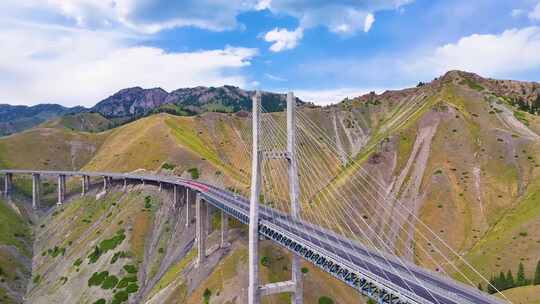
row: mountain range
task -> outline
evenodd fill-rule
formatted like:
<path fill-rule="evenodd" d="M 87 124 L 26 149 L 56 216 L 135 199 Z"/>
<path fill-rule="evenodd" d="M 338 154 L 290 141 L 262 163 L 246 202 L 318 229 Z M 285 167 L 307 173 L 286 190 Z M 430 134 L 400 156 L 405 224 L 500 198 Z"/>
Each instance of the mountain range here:
<path fill-rule="evenodd" d="M 85 108 L 81 106 L 68 108 L 55 104 L 41 104 L 34 106 L 22 106 L 0 105 L 0 135 L 6 135 L 25 130 L 51 119 L 69 115 L 76 116 L 82 113 L 96 113 L 102 116 L 99 120 L 107 119 L 112 121 L 102 126 L 114 126 L 141 117 L 150 113 L 165 112 L 176 114 L 191 115 L 208 111 L 229 113 L 244 110 L 248 112 L 251 108 L 251 98 L 255 92 L 244 90 L 234 86 L 225 86 L 219 87 L 205 87 L 183 88 L 175 90 L 169 93 L 161 88 L 144 89 L 140 87 L 126 88 L 99 102 L 91 108 Z M 265 111 L 281 111 L 285 105 L 285 95 L 268 92 L 262 92 L 262 97 L 264 101 Z M 298 103 L 303 103 L 298 98 Z M 76 117 L 70 119 L 80 119 Z"/>
<path fill-rule="evenodd" d="M 305 209 L 319 190 L 320 181 L 333 186 L 344 197 L 328 202 L 338 209 L 347 199 L 360 214 L 348 214 L 352 221 L 358 218 L 389 237 L 388 247 L 405 259 L 435 272 L 440 264 L 447 276 L 487 290 L 481 275 L 489 279 L 512 273 L 515 277 L 519 269 L 530 282 L 527 286 L 505 285 L 503 292 L 515 303 L 540 303 L 540 285 L 532 285 L 540 249 L 540 83 L 490 79 L 462 71 L 451 71 L 433 81 L 410 88 L 363 95 L 324 108 L 300 103 L 297 122 L 311 121 L 315 134 L 304 123 L 298 138 L 301 151 L 310 147 L 305 142 L 307 131 L 312 137 L 326 139 L 339 156 L 339 165 L 321 174 L 299 165 L 300 202 Z M 103 196 L 101 180 L 93 180 L 94 187 L 88 196 L 80 197 L 80 180 L 68 180 L 68 204 L 55 208 L 56 180 L 43 178 L 43 207 L 37 214 L 31 211 L 31 178 L 19 177 L 14 180 L 16 197 L 10 203 L 0 198 L 0 271 L 0 278 L 0 296 L 9 299 L 8 303 L 54 303 L 66 301 L 88 303 L 109 303 L 119 291 L 89 284 L 91 278 L 105 271 L 112 277 L 134 279 L 130 303 L 245 303 L 247 242 L 245 226 L 231 221 L 230 249 L 209 250 L 208 264 L 200 268 L 195 267 L 194 230 L 184 228 L 182 211 L 172 204 L 168 192 L 140 184 L 130 185 L 126 191 L 119 185 Z M 152 173 L 196 178 L 245 193 L 249 190 L 249 163 L 243 156 L 249 143 L 250 118 L 243 112 L 249 109 L 250 92 L 220 87 L 167 93 L 157 89 L 127 89 L 97 104 L 94 111 L 60 116 L 23 131 L 0 137 L 0 167 L 52 170 L 75 170 Z M 303 264 L 306 302 L 361 303 L 367 302 L 354 291 L 307 264 Z M 399 217 L 400 207 L 389 202 L 385 213 L 375 200 L 362 199 L 356 182 L 364 171 L 426 225 Z M 290 255 L 262 241 L 260 276 L 265 282 L 287 280 Z M 448 244 L 479 272 L 473 273 L 459 260 L 445 261 L 442 257 L 419 248 L 441 248 L 442 241 Z M 327 150 L 311 148 L 308 153 L 299 154 L 301 164 L 331 164 Z M 94 262 L 88 258 L 104 240 L 109 245 L 112 239 L 121 239 L 119 244 Z M 218 248 L 220 216 L 213 216 L 208 248 Z M 266 303 L 291 303 L 286 294 L 265 298 Z M 440 238 L 427 240 L 420 235 L 428 227 Z M 136 265 L 136 278 L 125 271 L 124 265 Z M 275 121 L 284 121 L 284 111 L 270 114 Z M 283 109 L 283 94 L 275 98 L 276 109 Z M 270 180 L 278 180 L 270 169 L 263 174 Z M 181 106 L 166 102 L 167 98 L 179 98 Z M 468 276 L 468 282 L 451 264 Z M 216 96 L 230 96 L 218 100 Z"/>

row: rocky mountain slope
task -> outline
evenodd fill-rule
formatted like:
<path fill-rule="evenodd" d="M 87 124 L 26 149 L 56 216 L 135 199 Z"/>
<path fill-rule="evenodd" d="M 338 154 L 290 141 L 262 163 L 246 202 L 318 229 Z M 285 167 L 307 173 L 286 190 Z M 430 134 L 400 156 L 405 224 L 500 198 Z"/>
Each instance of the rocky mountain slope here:
<path fill-rule="evenodd" d="M 235 86 L 207 87 L 200 87 L 178 89 L 169 93 L 160 88 L 145 89 L 138 87 L 124 89 L 101 101 L 91 108 L 87 109 L 83 107 L 66 108 L 55 104 L 42 104 L 30 107 L 22 106 L 0 105 L 0 136 L 19 132 L 36 126 L 48 120 L 54 120 L 53 124 L 62 124 L 66 127 L 74 130 L 95 132 L 105 130 L 142 117 L 146 115 L 163 112 L 179 115 L 192 115 L 205 112 L 219 112 L 232 113 L 240 111 L 249 111 L 251 107 L 251 98 L 255 92 L 243 90 Z M 263 91 L 263 97 L 267 111 L 282 111 L 285 106 L 285 95 Z M 297 103 L 303 103 L 298 98 Z"/>
<path fill-rule="evenodd" d="M 366 95 L 324 108 L 301 107 L 302 119 L 308 117 L 317 127 L 320 137 L 330 140 L 342 165 L 328 171 L 323 178 L 347 193 L 356 193 L 352 200 L 366 222 L 388 237 L 394 252 L 416 263 L 466 281 L 441 256 L 418 249 L 440 246 L 437 240 L 427 240 L 421 236 L 427 228 L 411 218 L 401 218 L 400 208 L 407 208 L 486 277 L 510 270 L 515 274 L 519 263 L 523 263 L 526 277 L 532 278 L 540 252 L 540 118 L 531 107 L 538 98 L 538 84 L 487 79 L 469 73 L 452 71 L 430 83 L 409 89 Z M 129 301 L 133 303 L 201 303 L 207 298 L 210 303 L 245 303 L 245 228 L 233 223 L 232 247 L 226 250 L 216 249 L 217 235 L 211 236 L 212 253 L 209 264 L 201 270 L 193 266 L 193 231 L 183 229 L 181 210 L 171 204 L 167 191 L 161 192 L 151 186 L 131 185 L 126 193 L 117 187 L 107 195 L 97 195 L 99 187 L 86 198 L 76 198 L 80 181 L 71 181 L 68 185 L 75 198 L 61 208 L 53 208 L 31 226 L 34 241 L 32 278 L 21 269 L 25 282 L 30 282 L 26 296 L 37 304 L 65 299 L 91 304 L 102 297 L 108 303 L 120 291 L 87 284 L 95 272 L 108 271 L 107 277 L 115 276 L 118 280 L 135 277 L 123 266 L 132 264 L 136 269 L 136 286 L 130 286 Z M 192 116 L 177 116 L 163 113 L 146 117 L 105 132 L 89 133 L 69 129 L 62 124 L 45 124 L 35 129 L 0 138 L 0 163 L 2 167 L 101 170 L 124 172 L 140 170 L 198 178 L 242 191 L 247 189 L 249 164 L 242 156 L 249 143 L 249 116 L 241 112 L 236 114 L 208 113 Z M 324 295 L 338 303 L 361 302 L 351 296 L 351 290 L 305 264 L 308 303 L 315 303 Z M 362 174 L 366 169 L 378 183 L 403 204 L 399 206 L 388 201 L 384 207 L 371 200 L 361 200 L 355 183 Z M 266 265 L 260 268 L 266 281 L 274 281 L 285 277 L 288 255 L 267 244 L 262 249 Z M 88 258 L 100 242 L 115 238 L 120 241 L 115 248 L 106 252 L 92 264 Z M 17 179 L 15 184 L 20 195 L 11 206 L 28 206 L 29 180 Z M 46 185 L 45 206 L 54 204 L 54 180 Z M 318 190 L 309 185 L 302 187 L 302 203 L 308 203 L 307 197 L 316 196 Z M 477 286 L 480 281 L 478 274 L 468 272 L 458 260 L 453 260 Z M 302 161 L 315 163 L 328 155 L 322 150 Z M 287 303 L 286 295 L 265 299 L 266 303 Z M 300 172 L 301 185 L 305 185 L 311 172 Z M 23 291 L 12 289 L 10 294 L 22 299 Z M 518 302 L 518 293 L 510 290 L 506 293 Z M 284 120 L 283 113 L 273 113 L 274 120 Z M 219 217 L 215 215 L 213 227 L 218 227 Z M 122 257 L 111 264 L 115 254 Z M 447 265 L 438 270 L 436 264 Z M 342 202 L 335 200 L 336 208 Z M 515 100 L 522 100 L 526 107 Z"/>
<path fill-rule="evenodd" d="M 204 87 L 201 86 L 192 88 L 183 88 L 175 90 L 169 93 L 160 88 L 144 89 L 137 87 L 125 89 L 97 103 L 91 110 L 101 114 L 106 117 L 110 118 L 115 117 L 130 117 L 143 115 L 154 109 L 166 104 L 172 104 L 177 105 L 186 110 L 191 112 L 198 113 L 209 111 L 222 112 L 235 112 L 251 109 L 251 98 L 255 92 L 243 90 L 237 87 L 232 86 L 212 87 Z M 285 103 L 285 95 L 267 92 L 263 92 L 263 97 L 266 101 L 266 105 L 269 111 L 279 111 L 284 109 Z"/>

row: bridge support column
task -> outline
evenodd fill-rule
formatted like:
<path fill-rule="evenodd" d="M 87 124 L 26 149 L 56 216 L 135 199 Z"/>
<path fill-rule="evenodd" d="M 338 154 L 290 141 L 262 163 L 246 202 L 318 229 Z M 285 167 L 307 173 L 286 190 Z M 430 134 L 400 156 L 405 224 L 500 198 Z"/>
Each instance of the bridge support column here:
<path fill-rule="evenodd" d="M 4 194 L 7 198 L 8 197 L 11 195 L 12 189 L 12 183 L 13 177 L 12 173 L 6 173 L 4 177 Z"/>
<path fill-rule="evenodd" d="M 123 191 L 126 191 L 127 189 L 127 180 L 125 177 L 123 180 Z"/>
<path fill-rule="evenodd" d="M 66 180 L 66 176 L 61 174 L 59 175 L 58 176 L 58 198 L 57 205 L 62 205 L 64 202 L 65 198 Z"/>
<path fill-rule="evenodd" d="M 296 101 L 293 93 L 289 92 L 287 95 L 287 143 L 288 165 L 289 197 L 291 204 L 291 216 L 295 219 L 299 217 L 299 206 L 298 202 L 299 194 L 298 175 L 296 153 Z M 303 280 L 300 265 L 300 258 L 296 255 L 292 254 L 291 278 L 295 285 L 294 293 L 291 298 L 291 304 L 303 304 Z"/>
<path fill-rule="evenodd" d="M 161 192 L 163 188 L 162 184 L 163 183 L 159 182 L 159 191 Z"/>
<path fill-rule="evenodd" d="M 185 203 L 186 223 L 186 227 L 189 227 L 191 220 L 191 211 L 192 197 L 191 192 L 188 187 L 185 187 L 184 185 L 183 194 Z"/>
<path fill-rule="evenodd" d="M 83 196 L 87 194 L 89 190 L 90 179 L 89 176 L 83 175 L 82 178 L 82 187 L 81 196 Z"/>
<path fill-rule="evenodd" d="M 226 248 L 230 246 L 230 244 L 228 241 L 228 224 L 229 218 L 227 214 L 223 211 L 221 211 L 221 240 L 220 247 L 222 248 Z"/>
<path fill-rule="evenodd" d="M 32 206 L 34 210 L 38 208 L 40 204 L 41 189 L 40 174 L 36 173 L 32 174 Z"/>
<path fill-rule="evenodd" d="M 173 185 L 173 205 L 176 207 L 180 206 L 179 205 L 179 200 L 178 187 L 177 185 Z"/>
<path fill-rule="evenodd" d="M 205 222 L 206 227 L 206 231 L 205 229 L 206 236 L 209 236 L 213 230 L 212 219 L 214 209 L 213 206 L 207 203 L 206 206 L 206 219 L 205 217 L 206 223 Z"/>
<path fill-rule="evenodd" d="M 199 266 L 203 264 L 205 260 L 206 256 L 206 231 L 207 219 L 206 221 L 207 213 L 207 203 L 203 202 L 203 201 L 199 193 L 196 196 L 196 234 L 198 254 L 197 259 L 197 265 Z"/>
<path fill-rule="evenodd" d="M 107 176 L 103 176 L 103 192 L 107 192 L 109 189 L 111 185 L 112 180 L 113 179 Z"/>
<path fill-rule="evenodd" d="M 248 265 L 249 269 L 248 304 L 256 304 L 260 303 L 260 295 L 258 269 L 259 258 L 258 251 L 258 243 L 259 237 L 258 233 L 259 217 L 259 205 L 260 183 L 260 162 L 259 140 L 260 118 L 261 92 L 257 91 L 252 101 L 252 158 L 251 191 L 250 195 L 249 222 L 249 241 L 248 248 L 249 252 Z"/>
<path fill-rule="evenodd" d="M 249 287 L 248 300 L 250 304 L 254 304 L 259 303 L 259 296 L 285 292 L 292 293 L 291 304 L 303 304 L 303 280 L 300 268 L 300 258 L 296 255 L 292 254 L 291 269 L 291 280 L 283 282 L 268 284 L 258 287 L 258 265 L 257 243 L 258 237 L 258 201 L 260 182 L 260 154 L 258 148 L 259 132 L 260 96 L 256 96 L 253 101 L 253 152 L 250 211 L 249 244 L 249 265 L 250 269 L 249 278 Z M 295 219 L 299 217 L 299 208 L 298 199 L 299 195 L 298 176 L 296 153 L 296 101 L 292 91 L 287 94 L 287 152 L 277 151 L 279 156 L 285 158 L 287 162 L 288 172 L 289 196 L 291 206 L 290 208 L 291 218 Z"/>

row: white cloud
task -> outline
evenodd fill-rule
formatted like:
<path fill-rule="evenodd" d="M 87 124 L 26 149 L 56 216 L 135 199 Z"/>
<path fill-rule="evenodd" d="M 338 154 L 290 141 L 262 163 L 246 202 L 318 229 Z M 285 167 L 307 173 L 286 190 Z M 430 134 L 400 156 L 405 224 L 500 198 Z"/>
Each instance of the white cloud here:
<path fill-rule="evenodd" d="M 1 102 L 28 104 L 43 102 L 56 102 L 66 105 L 91 105 L 122 88 L 134 86 L 151 87 L 159 86 L 167 90 L 198 85 L 216 86 L 227 84 L 246 86 L 251 82 L 242 75 L 242 68 L 250 64 L 250 59 L 256 55 L 256 49 L 227 47 L 221 49 L 190 52 L 167 52 L 159 48 L 136 45 L 130 38 L 110 32 L 101 32 L 64 28 L 56 26 L 40 26 L 21 24 L 6 26 L 0 23 L 0 43 L 3 47 L 0 59 L 0 98 Z"/>
<path fill-rule="evenodd" d="M 535 7 L 528 15 L 528 17 L 532 20 L 540 21 L 540 3 L 538 3 Z"/>
<path fill-rule="evenodd" d="M 254 0 L 230 0 L 226 1 L 204 0 L 184 0 L 180 1 L 160 0 L 106 0 L 102 1 L 90 0 L 27 0 L 23 1 L 17 0 L 1 0 L 0 9 L 23 12 L 35 11 L 39 10 L 44 13 L 62 16 L 72 21 L 74 25 L 84 28 L 101 29 L 113 26 L 130 29 L 137 32 L 151 34 L 166 29 L 189 26 L 215 31 L 229 30 L 238 27 L 236 18 L 239 14 L 246 11 L 255 10 L 258 3 Z"/>
<path fill-rule="evenodd" d="M 342 34 L 353 34 L 359 31 L 369 30 L 374 20 L 374 13 L 380 11 L 385 10 L 398 9 L 404 5 L 413 2 L 413 0 L 372 0 L 354 1 L 346 0 L 324 1 L 301 1 L 279 0 L 272 0 L 271 4 L 269 8 L 273 13 L 286 14 L 295 17 L 300 20 L 300 26 L 305 29 L 318 26 L 323 26 L 327 28 L 332 32 Z M 372 17 L 368 17 L 371 13 Z"/>
<path fill-rule="evenodd" d="M 276 14 L 284 14 L 292 16 L 299 20 L 300 25 L 295 32 L 287 31 L 276 33 L 277 29 L 267 33 L 276 36 L 272 42 L 276 42 L 269 48 L 275 52 L 294 48 L 302 37 L 302 32 L 298 32 L 298 29 L 307 29 L 319 26 L 324 26 L 331 32 L 342 35 L 351 35 L 361 31 L 368 32 L 371 28 L 375 20 L 374 13 L 379 11 L 393 9 L 399 9 L 404 5 L 412 2 L 415 0 L 375 0 L 353 1 L 346 0 L 324 1 L 305 1 L 273 0 L 269 1 L 261 0 L 259 6 L 264 2 L 264 7 Z"/>
<path fill-rule="evenodd" d="M 276 81 L 283 82 L 288 80 L 282 77 L 277 76 L 269 73 L 265 73 L 264 76 L 271 80 Z"/>
<path fill-rule="evenodd" d="M 296 96 L 305 101 L 312 102 L 318 105 L 325 105 L 334 104 L 340 102 L 346 98 L 352 98 L 360 96 L 368 93 L 372 91 L 379 93 L 383 92 L 385 89 L 375 88 L 337 88 L 339 89 L 316 90 L 298 90 L 294 92 Z"/>
<path fill-rule="evenodd" d="M 269 9 L 271 5 L 272 0 L 261 0 L 256 4 L 255 8 L 256 10 L 260 10 Z"/>
<path fill-rule="evenodd" d="M 513 9 L 511 12 L 511 16 L 515 18 L 521 17 L 525 12 L 524 10 L 520 9 Z"/>
<path fill-rule="evenodd" d="M 286 29 L 282 29 L 276 28 L 271 31 L 267 32 L 264 37 L 265 41 L 273 43 L 270 47 L 270 50 L 274 52 L 279 52 L 285 50 L 292 49 L 296 47 L 299 41 L 303 36 L 303 29 L 300 27 L 293 31 L 290 31 Z"/>
<path fill-rule="evenodd" d="M 375 21 L 374 15 L 370 13 L 370 14 L 367 15 L 364 22 L 364 32 L 368 33 L 372 26 Z"/>
<path fill-rule="evenodd" d="M 522 72 L 540 68 L 540 27 L 527 27 L 527 28 L 507 30 L 500 34 L 495 35 L 487 34 L 476 34 L 464 37 L 455 43 L 451 43 L 437 48 L 429 55 L 419 59 L 414 59 L 412 64 L 405 64 L 401 67 L 413 75 L 420 73 L 426 75 L 437 75 L 453 69 L 466 70 L 493 77 L 502 76 L 507 76 L 513 73 Z"/>

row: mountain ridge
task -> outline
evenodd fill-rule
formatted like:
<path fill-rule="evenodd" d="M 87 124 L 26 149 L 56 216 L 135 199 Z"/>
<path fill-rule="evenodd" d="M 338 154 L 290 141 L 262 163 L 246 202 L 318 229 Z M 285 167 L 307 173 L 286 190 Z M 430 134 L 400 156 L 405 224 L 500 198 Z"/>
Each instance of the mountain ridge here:
<path fill-rule="evenodd" d="M 256 92 L 252 90 L 244 90 L 235 86 L 225 85 L 220 87 L 210 87 L 200 86 L 188 88 L 181 88 L 168 92 L 159 87 L 146 89 L 139 86 L 122 89 L 110 96 L 98 102 L 93 106 L 89 108 L 78 106 L 70 108 L 55 104 L 40 104 L 33 106 L 14 106 L 7 104 L 0 104 L 0 136 L 7 135 L 29 129 L 47 121 L 68 115 L 77 115 L 83 113 L 98 113 L 105 119 L 113 119 L 111 127 L 157 112 L 167 112 L 182 115 L 192 115 L 205 112 L 224 112 L 228 113 L 251 110 L 251 98 Z M 262 91 L 263 103 L 267 111 L 282 111 L 286 103 L 286 94 Z M 304 102 L 297 98 L 297 104 L 304 104 Z"/>

